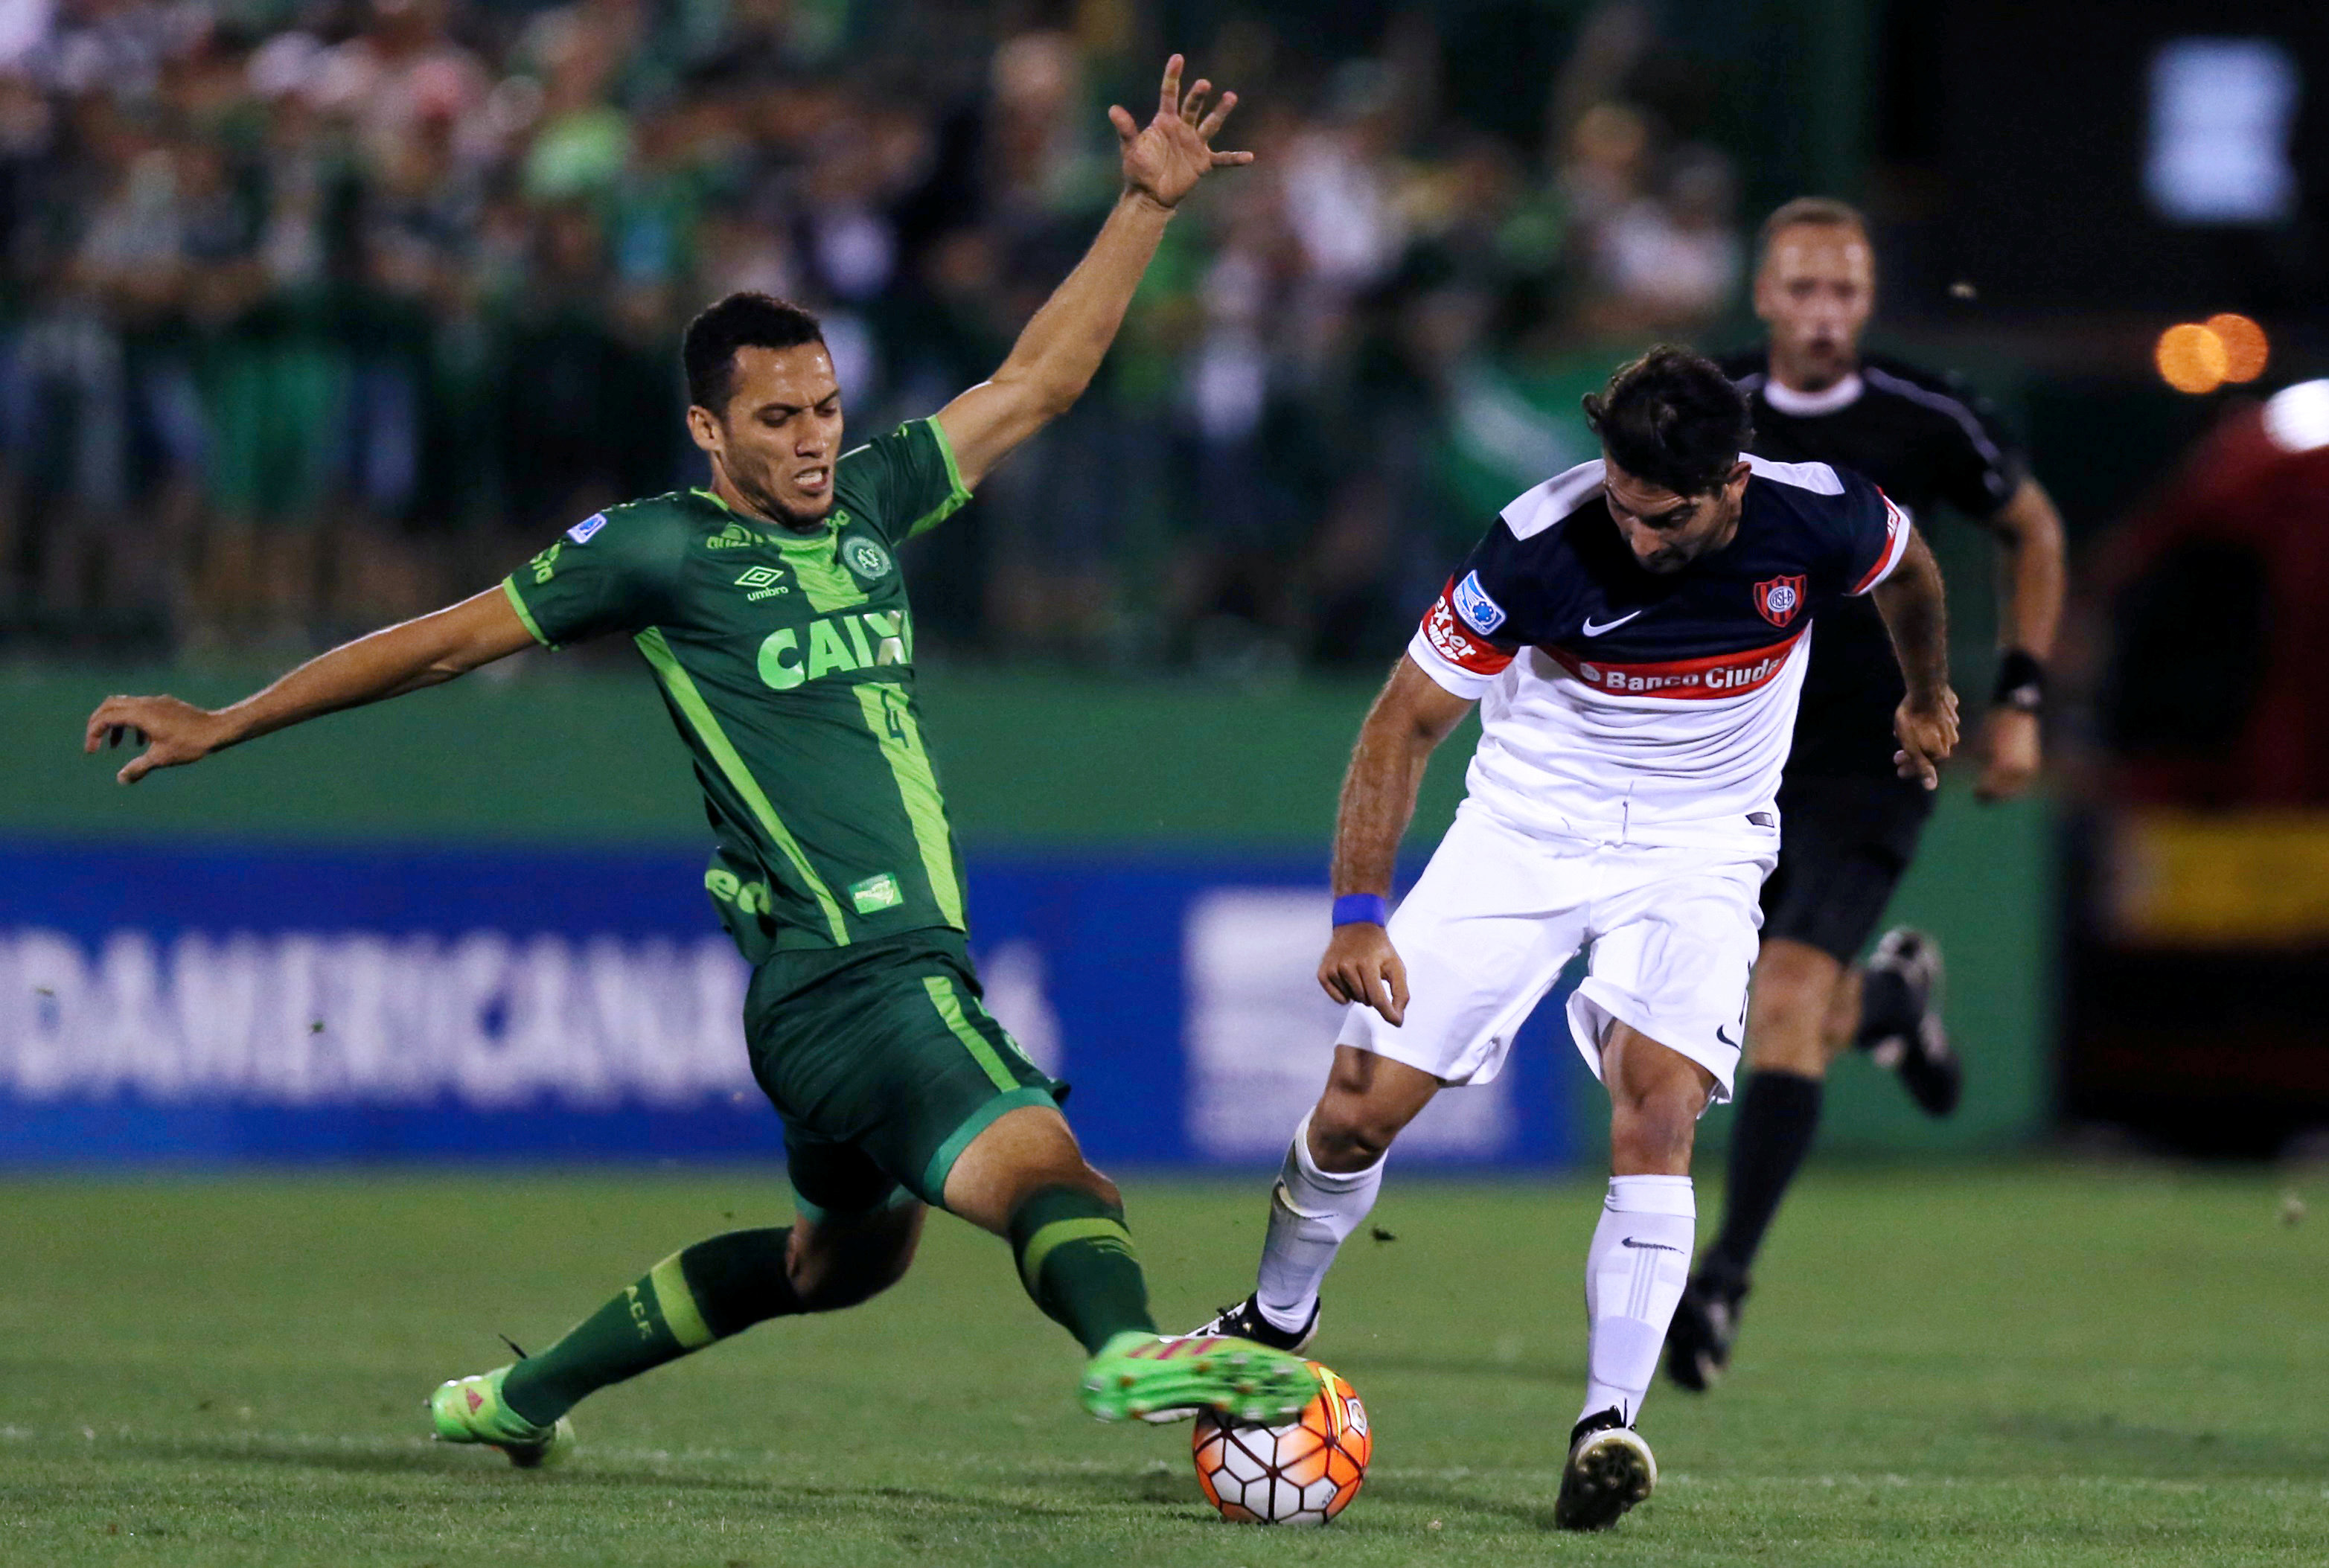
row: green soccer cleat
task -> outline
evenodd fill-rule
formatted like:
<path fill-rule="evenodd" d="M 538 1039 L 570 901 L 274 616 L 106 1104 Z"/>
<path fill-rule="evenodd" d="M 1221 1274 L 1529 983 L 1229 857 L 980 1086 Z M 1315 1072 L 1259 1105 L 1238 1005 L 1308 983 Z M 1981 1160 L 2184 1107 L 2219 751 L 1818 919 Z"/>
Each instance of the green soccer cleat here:
<path fill-rule="evenodd" d="M 1221 1337 L 1168 1338 L 1129 1332 L 1114 1337 L 1087 1365 L 1079 1393 L 1085 1409 L 1100 1421 L 1166 1419 L 1207 1409 L 1236 1422 L 1270 1425 L 1292 1418 L 1316 1395 L 1318 1384 L 1302 1357 L 1245 1340 Z"/>
<path fill-rule="evenodd" d="M 571 1451 L 575 1441 L 571 1421 L 562 1417 L 547 1428 L 527 1421 L 502 1402 L 501 1385 L 511 1367 L 505 1366 L 491 1372 L 446 1382 L 434 1391 L 428 1401 L 438 1441 L 483 1444 L 500 1449 L 517 1469 L 536 1469 L 561 1463 Z"/>

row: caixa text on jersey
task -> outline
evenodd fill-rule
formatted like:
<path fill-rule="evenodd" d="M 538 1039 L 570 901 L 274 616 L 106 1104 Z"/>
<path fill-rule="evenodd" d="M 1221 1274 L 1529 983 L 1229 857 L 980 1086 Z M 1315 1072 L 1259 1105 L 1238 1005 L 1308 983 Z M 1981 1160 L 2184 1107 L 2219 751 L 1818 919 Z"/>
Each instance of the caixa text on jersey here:
<path fill-rule="evenodd" d="M 757 670 L 764 683 L 774 690 L 789 690 L 830 674 L 910 662 L 913 634 L 910 613 L 902 609 L 887 612 L 858 612 L 823 616 L 800 626 L 781 627 L 764 639 L 758 653 Z"/>

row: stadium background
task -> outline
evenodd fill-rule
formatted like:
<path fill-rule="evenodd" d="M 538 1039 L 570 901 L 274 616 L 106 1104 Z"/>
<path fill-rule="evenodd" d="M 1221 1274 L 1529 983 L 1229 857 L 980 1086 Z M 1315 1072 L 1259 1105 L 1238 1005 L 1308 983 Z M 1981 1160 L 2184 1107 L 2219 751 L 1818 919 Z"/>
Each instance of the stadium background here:
<path fill-rule="evenodd" d="M 1993 809 L 1953 777 L 1897 912 L 1941 934 L 1969 1103 L 1932 1123 L 1864 1061 L 1838 1066 L 1820 1149 L 1774 1233 L 1730 1379 L 1709 1399 L 1652 1395 L 1661 1490 L 1597 1555 L 1663 1563 L 2245 1564 L 2317 1562 L 2329 1523 L 2318 1388 L 2329 1057 L 2317 1001 L 2329 934 L 2329 8 L 2071 0 L 16 0 L 0 5 L 0 1558 L 75 1562 L 1148 1563 L 1224 1562 L 1175 1432 L 1104 1432 L 1068 1417 L 1065 1342 L 1016 1297 L 992 1238 L 933 1223 L 911 1279 L 863 1310 L 786 1323 L 594 1398 L 573 1471 L 528 1478 L 421 1439 L 421 1391 L 548 1335 L 685 1239 L 784 1216 L 772 1119 L 743 1078 L 732 1014 L 742 976 L 701 894 L 702 818 L 658 704 L 621 649 L 525 655 L 442 689 L 317 723 L 122 792 L 73 743 L 108 690 L 231 699 L 313 648 L 483 585 L 608 499 L 688 479 L 672 343 L 691 308 L 740 284 L 788 289 L 825 311 L 858 432 L 927 410 L 982 373 L 1086 240 L 1109 190 L 1105 103 L 1141 104 L 1168 49 L 1245 96 L 1228 138 L 1263 158 L 1189 204 L 1092 395 L 912 556 L 931 734 L 970 864 L 976 943 L 998 1011 L 1075 1082 L 1077 1122 L 1126 1189 L 1163 1322 L 1191 1323 L 1244 1282 L 1263 1179 L 1323 1061 L 1329 1019 L 1312 990 L 1334 788 L 1366 697 L 1456 554 L 1509 494 L 1582 455 L 1575 399 L 1647 341 L 1749 342 L 1742 275 L 1759 214 L 1811 191 L 1863 202 L 1882 261 L 1876 344 L 1966 372 L 2023 436 L 2071 530 L 2073 604 L 2053 671 L 2045 787 Z M 1598 1198 L 1599 1098 L 1547 1013 L 1495 1090 L 1447 1097 L 1334 1276 L 1327 1354 L 1365 1394 L 1380 1438 L 1370 1490 L 1333 1531 L 1239 1551 L 1334 1566 L 1536 1560 L 1582 1354 L 1572 1291 Z M 1990 685 L 1989 544 L 1964 519 L 1938 518 L 1963 693 Z M 1429 779 L 1412 867 L 1460 793 L 1461 735 Z"/>
<path fill-rule="evenodd" d="M 1205 69 L 1246 94 L 1238 133 L 1264 160 L 1180 221 L 1097 388 L 912 559 L 940 760 L 974 871 L 977 943 L 1004 1017 L 1083 1088 L 1078 1113 L 1103 1158 L 1159 1163 L 1261 1160 L 1308 1092 L 1328 1019 L 1306 981 L 1335 776 L 1366 690 L 1454 557 L 1503 498 L 1585 454 L 1574 399 L 1648 340 L 1749 341 L 1742 281 L 1756 214 L 1804 190 L 1859 197 L 1874 217 L 1884 278 L 1878 342 L 1966 371 L 2009 412 L 2072 529 L 2078 602 L 2059 663 L 2052 785 L 2040 800 L 1979 809 L 1954 784 L 1898 913 L 1937 929 L 1957 971 L 1950 1008 L 1974 1087 L 1964 1115 L 1928 1124 L 1872 1073 L 1840 1074 L 1826 1140 L 1834 1150 L 1997 1151 L 2101 1122 L 2191 1147 L 2268 1153 L 2329 1117 L 2329 1084 L 2296 979 L 2324 934 L 2323 741 L 2286 687 L 2320 642 L 2317 615 L 2266 614 L 2258 584 L 2319 568 L 2320 485 L 2298 480 L 2284 534 L 2228 563 L 2183 538 L 2239 525 L 2159 521 L 2180 451 L 2322 369 L 2320 16 L 2268 6 L 2239 37 L 2193 35 L 2174 6 L 2134 6 L 2084 53 L 2091 102 L 2051 90 L 2045 62 L 2078 6 L 1688 4 L 868 5 L 837 0 L 496 5 L 42 2 L 0 43 L 0 1154 L 14 1160 L 384 1157 L 467 1147 L 486 1114 L 506 1155 L 768 1153 L 771 1127 L 743 1079 L 726 1007 L 739 985 L 689 870 L 700 837 L 678 754 L 622 650 L 527 657 L 452 689 L 327 723 L 123 795 L 70 746 L 80 713 L 107 689 L 230 697 L 302 652 L 474 588 L 602 502 L 693 479 L 671 343 L 692 308 L 733 286 L 774 286 L 825 310 L 858 431 L 928 409 L 983 372 L 1080 247 L 1110 189 L 1103 104 L 1136 93 L 1165 39 L 1202 42 Z M 1595 1103 L 1564 1051 L 1534 1048 L 1507 1082 L 1437 1113 L 1438 1154 L 1476 1163 L 1589 1163 Z M 2263 376 L 2178 392 L 2153 361 L 2162 327 L 2231 310 L 2266 324 Z M 1987 540 L 1959 518 L 1932 530 L 1953 581 L 1958 686 L 1978 697 L 1990 672 Z M 1412 844 L 1419 856 L 1459 793 L 1460 741 L 1440 760 Z M 2244 998 L 2232 1051 L 2181 976 Z M 2201 587 L 2203 626 L 2182 626 L 2164 584 Z"/>

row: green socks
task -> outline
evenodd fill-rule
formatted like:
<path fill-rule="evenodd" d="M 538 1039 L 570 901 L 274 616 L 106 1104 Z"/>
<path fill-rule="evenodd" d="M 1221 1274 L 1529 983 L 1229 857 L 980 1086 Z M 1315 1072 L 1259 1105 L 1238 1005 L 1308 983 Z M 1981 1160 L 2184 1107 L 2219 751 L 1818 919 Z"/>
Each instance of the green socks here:
<path fill-rule="evenodd" d="M 518 1359 L 504 1377 L 500 1395 L 510 1411 L 537 1425 L 551 1425 L 587 1395 L 768 1319 L 806 1310 L 792 1288 L 786 1266 L 788 1227 L 732 1232 L 695 1244 L 667 1258 L 542 1352 Z M 1023 1202 L 1010 1218 L 1009 1235 L 1026 1290 L 1040 1308 L 1095 1354 L 1113 1337 L 1127 1332 L 1154 1333 L 1144 1275 L 1123 1222 L 1122 1208 L 1085 1189 L 1062 1186 L 1042 1189 Z"/>
<path fill-rule="evenodd" d="M 1145 1277 L 1124 1224 L 1122 1208 L 1085 1189 L 1063 1186 L 1042 1189 L 1024 1200 L 1011 1216 L 1007 1231 L 1026 1291 L 1042 1310 L 1070 1331 L 1093 1355 L 1118 1333 L 1156 1331 L 1148 1310 Z"/>
<path fill-rule="evenodd" d="M 804 1310 L 790 1284 L 785 1263 L 790 1227 L 736 1231 L 700 1242 L 667 1258 L 542 1352 L 519 1359 L 504 1378 L 502 1398 L 517 1414 L 538 1424 L 550 1425 L 588 1394 L 706 1346 L 766 1319 Z"/>

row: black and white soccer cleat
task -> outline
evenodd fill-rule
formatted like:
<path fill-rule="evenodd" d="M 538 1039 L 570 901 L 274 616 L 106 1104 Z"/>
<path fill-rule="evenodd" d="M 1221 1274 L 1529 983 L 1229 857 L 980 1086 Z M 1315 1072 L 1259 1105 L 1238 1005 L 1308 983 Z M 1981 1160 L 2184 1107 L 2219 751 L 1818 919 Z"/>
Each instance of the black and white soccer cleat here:
<path fill-rule="evenodd" d="M 1187 1337 L 1223 1337 L 1246 1339 L 1290 1354 L 1303 1353 L 1315 1338 L 1320 1319 L 1320 1306 L 1315 1303 L 1309 1319 L 1297 1333 L 1278 1329 L 1262 1314 L 1254 1297 L 1249 1296 L 1241 1302 L 1222 1308 L 1211 1320 L 1193 1330 Z"/>
<path fill-rule="evenodd" d="M 1946 1117 L 1955 1112 L 1962 1094 L 1963 1066 L 1949 1045 L 1941 1017 L 1943 967 L 1938 944 L 1930 935 L 1909 927 L 1896 927 L 1883 934 L 1867 962 L 1863 980 L 1863 1013 L 1856 1042 L 1878 1065 L 1897 1073 L 1914 1101 L 1928 1116 Z"/>
<path fill-rule="evenodd" d="M 1668 1377 L 1680 1387 L 1696 1394 L 1707 1391 L 1727 1371 L 1746 1286 L 1723 1284 L 1702 1272 L 1688 1282 L 1669 1327 L 1665 1343 L 1665 1362 Z"/>
<path fill-rule="evenodd" d="M 1647 1442 L 1626 1422 L 1620 1410 L 1613 1407 L 1581 1420 L 1575 1427 L 1555 1506 L 1554 1522 L 1561 1529 L 1592 1532 L 1612 1527 L 1625 1513 L 1651 1495 L 1656 1481 L 1656 1463 Z"/>

